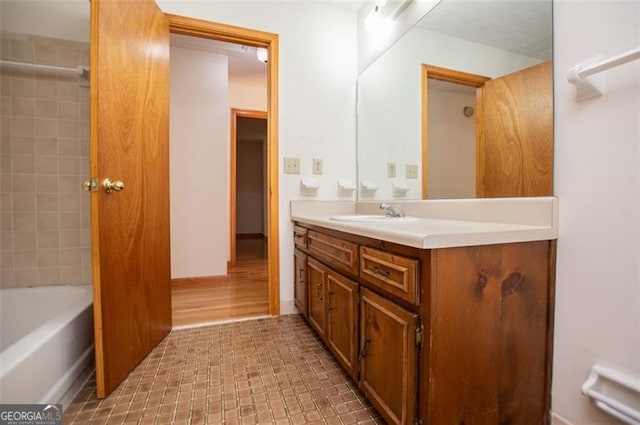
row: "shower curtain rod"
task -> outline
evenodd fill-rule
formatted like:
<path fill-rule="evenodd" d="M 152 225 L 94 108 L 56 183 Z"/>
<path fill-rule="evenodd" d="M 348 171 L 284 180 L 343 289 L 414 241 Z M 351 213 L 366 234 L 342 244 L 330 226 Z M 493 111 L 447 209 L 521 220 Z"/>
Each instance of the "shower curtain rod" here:
<path fill-rule="evenodd" d="M 16 68 L 31 70 L 36 70 L 57 72 L 61 72 L 74 73 L 78 75 L 83 77 L 87 77 L 90 69 L 86 66 L 79 66 L 76 68 L 71 68 L 55 66 L 28 63 L 18 62 L 12 61 L 0 60 L 0 66 L 6 66 Z"/>

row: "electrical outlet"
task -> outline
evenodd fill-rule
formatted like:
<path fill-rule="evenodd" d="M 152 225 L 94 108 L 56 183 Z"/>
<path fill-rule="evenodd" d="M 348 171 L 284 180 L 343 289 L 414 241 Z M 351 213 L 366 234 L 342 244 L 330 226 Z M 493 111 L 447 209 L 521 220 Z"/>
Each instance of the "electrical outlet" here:
<path fill-rule="evenodd" d="M 396 177 L 396 164 L 392 162 L 388 162 L 390 163 L 387 163 L 387 176 L 392 178 L 395 177 Z"/>
<path fill-rule="evenodd" d="M 323 172 L 323 161 L 322 159 L 314 158 L 312 167 L 314 176 L 315 175 L 321 175 Z"/>
<path fill-rule="evenodd" d="M 418 178 L 418 165 L 416 164 L 407 164 L 406 167 L 406 178 Z"/>
<path fill-rule="evenodd" d="M 284 173 L 287 174 L 300 174 L 300 162 L 299 158 L 284 158 Z"/>

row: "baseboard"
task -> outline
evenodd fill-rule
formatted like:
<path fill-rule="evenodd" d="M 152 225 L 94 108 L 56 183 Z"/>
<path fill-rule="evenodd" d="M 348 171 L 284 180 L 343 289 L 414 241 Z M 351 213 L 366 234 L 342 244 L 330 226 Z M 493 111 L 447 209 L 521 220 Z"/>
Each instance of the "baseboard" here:
<path fill-rule="evenodd" d="M 175 278 L 171 279 L 171 285 L 178 284 L 193 284 L 191 285 L 205 284 L 213 282 L 223 281 L 228 279 L 228 275 L 217 275 L 213 276 L 201 276 L 197 277 Z"/>
<path fill-rule="evenodd" d="M 297 314 L 299 313 L 296 307 L 295 308 L 295 304 L 294 300 L 290 300 L 288 301 L 281 301 L 280 306 L 280 315 L 284 315 Z"/>
<path fill-rule="evenodd" d="M 556 413 L 552 412 L 551 415 L 551 425 L 574 425 L 573 423 L 562 417 Z"/>
<path fill-rule="evenodd" d="M 185 325 L 172 326 L 172 331 L 197 328 L 217 325 L 240 322 L 257 320 L 269 318 L 274 317 L 269 315 L 263 315 L 259 316 L 239 318 L 226 319 L 207 322 Z"/>

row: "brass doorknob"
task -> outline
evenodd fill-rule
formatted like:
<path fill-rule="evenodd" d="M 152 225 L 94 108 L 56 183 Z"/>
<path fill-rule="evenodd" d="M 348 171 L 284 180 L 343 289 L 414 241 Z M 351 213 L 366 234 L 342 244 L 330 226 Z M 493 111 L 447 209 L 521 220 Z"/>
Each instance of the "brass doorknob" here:
<path fill-rule="evenodd" d="M 97 190 L 97 183 L 96 179 L 92 178 L 91 179 L 83 181 L 82 186 L 85 191 L 92 192 Z"/>
<path fill-rule="evenodd" d="M 102 184 L 103 188 L 106 193 L 110 193 L 114 191 L 118 192 L 124 190 L 125 186 L 123 182 L 118 180 L 113 181 L 109 178 L 107 178 L 103 180 Z"/>

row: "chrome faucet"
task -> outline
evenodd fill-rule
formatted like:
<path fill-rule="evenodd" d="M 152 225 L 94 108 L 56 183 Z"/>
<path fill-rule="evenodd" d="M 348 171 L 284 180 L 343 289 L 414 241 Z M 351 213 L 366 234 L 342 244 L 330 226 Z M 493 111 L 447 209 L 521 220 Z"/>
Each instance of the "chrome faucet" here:
<path fill-rule="evenodd" d="M 387 203 L 381 203 L 380 205 L 380 209 L 384 210 L 385 214 L 385 216 L 390 217 L 403 217 L 406 215 L 405 214 L 401 207 Z"/>

